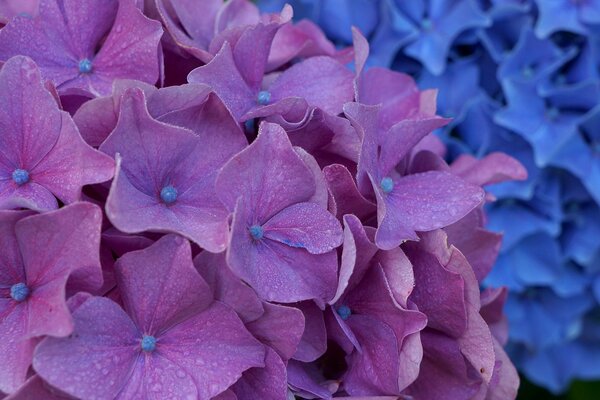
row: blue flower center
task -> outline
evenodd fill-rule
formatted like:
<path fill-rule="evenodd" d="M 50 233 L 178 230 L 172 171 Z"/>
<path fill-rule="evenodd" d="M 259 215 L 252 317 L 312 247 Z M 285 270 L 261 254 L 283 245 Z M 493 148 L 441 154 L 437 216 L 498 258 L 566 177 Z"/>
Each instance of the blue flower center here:
<path fill-rule="evenodd" d="M 346 320 L 350 317 L 352 313 L 350 308 L 349 307 L 345 305 L 342 305 L 338 307 L 336 311 L 339 316 L 345 321 Z"/>
<path fill-rule="evenodd" d="M 79 65 L 79 72 L 83 74 L 87 74 L 93 71 L 93 66 L 92 62 L 89 59 L 85 58 L 85 59 L 80 60 Z"/>
<path fill-rule="evenodd" d="M 433 22 L 428 18 L 424 18 L 421 23 L 421 26 L 424 31 L 428 31 L 432 29 L 433 27 Z"/>
<path fill-rule="evenodd" d="M 164 187 L 163 188 L 160 193 L 161 200 L 165 203 L 170 204 L 174 203 L 177 199 L 178 193 L 176 189 L 173 186 L 169 185 Z"/>
<path fill-rule="evenodd" d="M 522 75 L 528 78 L 531 78 L 534 74 L 535 71 L 534 70 L 531 66 L 527 65 L 522 69 Z"/>
<path fill-rule="evenodd" d="M 18 302 L 22 302 L 23 301 L 28 297 L 30 293 L 30 289 L 28 288 L 26 284 L 21 282 L 13 285 L 10 290 L 10 294 L 12 299 Z"/>
<path fill-rule="evenodd" d="M 394 186 L 394 184 L 393 180 L 389 177 L 385 177 L 381 180 L 380 185 L 380 186 L 383 192 L 387 194 L 388 193 L 389 193 L 393 190 Z"/>
<path fill-rule="evenodd" d="M 29 175 L 28 171 L 27 171 L 23 169 L 15 169 L 12 174 L 12 178 L 15 183 L 20 186 L 28 182 L 30 178 Z"/>
<path fill-rule="evenodd" d="M 271 99 L 271 95 L 270 92 L 266 91 L 260 91 L 258 94 L 257 100 L 258 104 L 263 105 L 268 105 Z"/>
<path fill-rule="evenodd" d="M 157 341 L 155 337 L 150 335 L 144 335 L 141 341 L 141 347 L 143 351 L 148 352 L 152 352 L 156 349 L 156 345 Z"/>
<path fill-rule="evenodd" d="M 547 110 L 547 118 L 550 120 L 556 120 L 559 116 L 560 112 L 556 107 L 552 107 L 548 109 Z"/>
<path fill-rule="evenodd" d="M 257 225 L 254 225 L 249 228 L 249 232 L 251 236 L 254 240 L 259 240 L 263 238 L 264 234 L 264 230 L 261 226 Z"/>

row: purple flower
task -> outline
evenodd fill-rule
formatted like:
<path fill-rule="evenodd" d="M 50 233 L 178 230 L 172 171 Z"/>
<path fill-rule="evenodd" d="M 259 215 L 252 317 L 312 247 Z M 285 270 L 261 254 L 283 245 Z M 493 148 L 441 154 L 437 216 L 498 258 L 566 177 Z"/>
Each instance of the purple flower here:
<path fill-rule="evenodd" d="M 226 122 L 212 119 L 230 115 L 220 115 L 217 107 L 214 115 L 207 114 L 205 119 L 195 124 L 204 125 L 198 134 L 189 130 L 154 120 L 148 113 L 143 92 L 138 89 L 131 89 L 123 95 L 119 119 L 113 132 L 100 148 L 104 152 L 117 158 L 117 170 L 106 204 L 107 215 L 113 224 L 122 231 L 132 233 L 147 231 L 175 232 L 185 236 L 209 251 L 218 252 L 225 250 L 228 232 L 228 212 L 218 200 L 214 188 L 214 183 L 218 170 L 232 155 L 243 148 L 246 142 L 240 128 L 233 123 L 228 133 Z M 224 141 L 227 135 L 230 139 Z"/>
<path fill-rule="evenodd" d="M 60 111 L 54 98 L 44 87 L 38 69 L 29 58 L 18 56 L 5 63 L 0 73 L 0 132 L 0 208 L 28 208 L 36 210 L 49 210 L 59 207 L 55 195 L 63 202 L 68 204 L 80 199 L 82 186 L 106 181 L 112 177 L 114 172 L 114 163 L 111 159 L 88 146 L 82 139 L 74 123 L 67 113 Z"/>
<path fill-rule="evenodd" d="M 189 242 L 169 234 L 145 250 L 128 253 L 119 260 L 115 267 L 125 310 L 107 298 L 91 297 L 73 312 L 74 330 L 72 335 L 64 339 L 47 338 L 35 349 L 34 368 L 48 383 L 76 397 L 106 399 L 189 397 L 208 400 L 224 391 L 240 377 L 244 370 L 264 365 L 265 350 L 247 331 L 235 313 L 222 303 L 214 302 L 210 288 L 193 267 Z"/>
<path fill-rule="evenodd" d="M 446 172 L 432 171 L 410 174 L 408 168 L 409 156 L 413 147 L 434 129 L 444 124 L 445 120 L 438 117 L 421 117 L 400 121 L 387 130 L 381 130 L 382 113 L 379 106 L 366 106 L 355 102 L 345 106 L 345 112 L 364 138 L 358 168 L 357 182 L 359 188 L 364 195 L 376 196 L 378 208 L 378 229 L 374 240 L 381 249 L 388 250 L 398 246 L 403 240 L 417 240 L 416 231 L 428 231 L 449 225 L 459 220 L 482 202 L 484 193 L 480 188 Z M 396 167 L 403 164 L 403 169 Z"/>
<path fill-rule="evenodd" d="M 344 377 L 344 388 L 350 394 L 355 396 L 399 394 L 418 377 L 422 352 L 418 333 L 426 326 L 426 319 L 424 314 L 411 308 L 407 303 L 407 298 L 411 291 L 414 283 L 410 263 L 400 248 L 378 254 L 379 250 L 372 241 L 374 229 L 364 228 L 356 216 L 346 215 L 344 219 L 344 246 L 338 288 L 335 298 L 331 301 L 334 319 L 330 319 L 330 332 L 347 353 L 348 369 Z"/>
<path fill-rule="evenodd" d="M 41 337 L 46 335 L 60 337 L 70 335 L 73 329 L 73 322 L 65 301 L 65 293 L 68 279 L 70 288 L 78 290 L 97 290 L 103 282 L 98 255 L 100 236 L 101 210 L 97 206 L 87 203 L 76 203 L 59 210 L 37 215 L 29 211 L 0 211 L 0 264 L 2 268 L 0 272 L 0 362 L 3 366 L 0 370 L 0 392 L 11 393 L 25 382 L 35 346 Z"/>
<path fill-rule="evenodd" d="M 310 157 L 305 153 L 295 151 L 282 128 L 274 124 L 263 123 L 256 141 L 229 161 L 223 168 L 216 180 L 217 195 L 233 215 L 232 231 L 227 254 L 227 261 L 234 272 L 256 290 L 260 297 L 268 301 L 287 302 L 314 299 L 322 303 L 334 296 L 337 269 L 337 258 L 334 249 L 342 243 L 342 231 L 339 222 L 328 211 L 317 189 L 315 175 L 322 172 L 309 169 L 301 154 Z"/>
<path fill-rule="evenodd" d="M 4 24 L 9 22 L 13 17 L 18 16 L 27 16 L 32 17 L 36 16 L 38 12 L 39 0 L 3 0 L 0 4 L 0 23 Z"/>
<path fill-rule="evenodd" d="M 309 58 L 290 67 L 269 83 L 263 81 L 271 41 L 263 41 L 256 43 L 239 44 L 234 49 L 226 42 L 211 62 L 192 71 L 187 78 L 190 83 L 202 83 L 211 87 L 223 100 L 237 120 L 242 121 L 250 119 L 288 112 L 304 113 L 308 106 L 317 107 L 330 114 L 337 115 L 342 111 L 343 104 L 353 98 L 352 80 L 354 76 L 349 69 L 332 57 L 322 56 Z"/>
<path fill-rule="evenodd" d="M 162 32 L 160 24 L 145 17 L 132 0 L 86 0 L 84 6 L 78 0 L 40 0 L 39 15 L 34 18 L 19 16 L 10 21 L 0 32 L 0 60 L 5 61 L 16 55 L 25 55 L 30 57 L 37 63 L 44 78 L 52 80 L 61 94 L 106 95 L 110 93 L 113 80 L 117 78 L 131 78 L 154 84 L 159 78 L 159 51 L 158 47 Z"/>

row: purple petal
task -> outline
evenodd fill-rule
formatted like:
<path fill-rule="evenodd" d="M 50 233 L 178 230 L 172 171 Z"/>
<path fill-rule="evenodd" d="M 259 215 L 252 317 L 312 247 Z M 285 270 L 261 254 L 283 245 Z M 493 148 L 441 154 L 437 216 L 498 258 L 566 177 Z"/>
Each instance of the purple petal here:
<path fill-rule="evenodd" d="M 233 389 L 239 400 L 254 400 L 258 399 L 265 400 L 278 400 L 285 399 L 287 394 L 287 375 L 286 366 L 274 350 L 267 348 L 267 354 L 265 360 L 265 368 L 253 368 L 246 371 L 238 382 L 233 385 Z"/>
<path fill-rule="evenodd" d="M 107 201 L 107 216 L 118 229 L 130 234 L 148 230 L 175 232 L 184 235 L 210 251 L 217 252 L 224 250 L 227 238 L 227 213 L 214 194 L 213 181 L 220 164 L 218 157 L 208 155 L 212 151 L 203 140 L 188 130 L 161 123 L 151 118 L 145 108 L 143 93 L 135 88 L 126 93 L 121 103 L 122 108 L 117 126 L 111 135 L 101 146 L 101 151 L 111 155 L 119 153 L 122 158 Z M 166 203 L 161 194 L 165 187 L 171 187 L 176 192 L 172 203 Z"/>
<path fill-rule="evenodd" d="M 327 333 L 324 320 L 323 311 L 313 302 L 300 302 L 296 305 L 303 313 L 305 322 L 302 337 L 298 345 L 297 351 L 293 354 L 293 358 L 300 361 L 307 362 L 315 361 L 319 357 L 324 354 L 327 349 Z"/>
<path fill-rule="evenodd" d="M 9 299 L 3 298 L 0 301 L 0 312 L 2 316 L 0 319 L 0 362 L 3 366 L 0 370 L 0 391 L 6 393 L 11 393 L 15 391 L 25 382 L 28 370 L 31 364 L 33 352 L 36 344 L 35 340 L 25 338 L 27 333 L 27 322 L 28 316 L 27 305 L 23 304 L 15 305 L 15 302 Z"/>
<path fill-rule="evenodd" d="M 299 203 L 288 207 L 278 213 L 270 219 L 263 225 L 265 238 L 280 242 L 292 247 L 305 249 L 312 254 L 324 254 L 338 247 L 342 244 L 342 230 L 340 224 L 334 216 L 317 204 L 311 203 Z"/>
<path fill-rule="evenodd" d="M 265 311 L 262 303 L 253 289 L 240 280 L 230 269 L 226 262 L 224 253 L 215 254 L 204 251 L 197 256 L 194 260 L 195 267 L 206 281 L 212 290 L 215 299 L 225 303 L 237 312 L 239 317 L 245 322 L 255 321 L 262 316 Z"/>
<path fill-rule="evenodd" d="M 284 130 L 279 125 L 262 122 L 258 137 L 250 146 L 235 156 L 223 167 L 216 180 L 216 189 L 219 197 L 228 210 L 233 211 L 239 196 L 252 217 L 259 223 L 264 223 L 270 218 L 290 205 L 308 200 L 315 194 L 315 182 L 311 171 L 292 147 Z"/>
<path fill-rule="evenodd" d="M 247 329 L 259 340 L 264 344 L 275 350 L 281 359 L 286 361 L 292 357 L 296 351 L 302 336 L 305 326 L 305 319 L 301 311 L 296 308 L 267 303 L 264 303 L 264 314 L 258 319 L 246 324 Z"/>
<path fill-rule="evenodd" d="M 317 107 L 331 114 L 336 115 L 342 112 L 343 104 L 352 100 L 354 95 L 353 90 L 353 75 L 351 71 L 333 58 L 322 56 L 312 57 L 289 68 L 274 81 L 269 88 L 273 102 L 289 97 L 300 97 L 305 99 L 309 105 Z"/>
<path fill-rule="evenodd" d="M 172 327 L 161 339 L 160 355 L 172 361 L 183 369 L 195 382 L 199 399 L 208 400 L 225 390 L 240 378 L 243 372 L 253 367 L 264 367 L 265 352 L 264 348 L 246 329 L 233 310 L 220 303 L 216 302 L 206 310 Z"/>
<path fill-rule="evenodd" d="M 162 238 L 146 249 L 128 253 L 121 257 L 115 265 L 116 276 L 126 310 L 138 327 L 149 334 L 156 334 L 208 307 L 213 298 L 209 287 L 193 266 L 189 242 L 182 238 L 175 235 L 167 235 Z"/>
<path fill-rule="evenodd" d="M 479 187 L 470 184 L 448 173 L 433 171 L 404 177 L 394 182 L 392 191 L 386 194 L 379 187 L 379 182 L 373 183 L 378 197 L 378 212 L 379 228 L 376 235 L 376 242 L 379 247 L 385 249 L 390 249 L 399 245 L 403 240 L 416 239 L 415 231 L 429 231 L 452 224 L 462 218 L 482 202 L 484 193 Z"/>
<path fill-rule="evenodd" d="M 78 398 L 114 398 L 129 379 L 138 352 L 137 347 L 139 346 L 138 331 L 130 319 L 117 304 L 106 298 L 94 297 L 82 304 L 73 314 L 76 334 L 60 339 L 48 337 L 37 346 L 33 361 L 35 371 L 51 385 Z"/>

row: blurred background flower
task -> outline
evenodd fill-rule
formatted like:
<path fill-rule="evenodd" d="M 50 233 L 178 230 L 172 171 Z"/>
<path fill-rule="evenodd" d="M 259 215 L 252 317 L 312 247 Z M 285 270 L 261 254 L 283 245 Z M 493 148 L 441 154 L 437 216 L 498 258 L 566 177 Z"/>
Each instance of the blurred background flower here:
<path fill-rule="evenodd" d="M 294 7 L 296 20 L 307 18 L 316 21 L 339 47 L 351 46 L 350 25 L 357 26 L 370 41 L 372 51 L 367 65 L 387 66 L 414 75 L 422 89 L 438 88 L 439 113 L 454 120 L 439 132 L 448 145 L 450 160 L 463 151 L 480 157 L 495 151 L 504 151 L 521 161 L 530 170 L 527 181 L 503 183 L 488 187 L 498 200 L 488 207 L 489 228 L 505 234 L 501 255 L 486 283 L 494 286 L 505 285 L 511 289 L 506 308 L 510 324 L 509 355 L 527 379 L 557 395 L 566 391 L 574 380 L 600 380 L 600 166 L 600 0 L 584 0 L 258 0 L 262 10 L 276 12 L 287 2 Z M 583 399 L 599 387 L 592 384 L 575 383 L 566 399 Z M 547 392 L 525 383 L 520 391 L 527 398 L 548 396 Z"/>

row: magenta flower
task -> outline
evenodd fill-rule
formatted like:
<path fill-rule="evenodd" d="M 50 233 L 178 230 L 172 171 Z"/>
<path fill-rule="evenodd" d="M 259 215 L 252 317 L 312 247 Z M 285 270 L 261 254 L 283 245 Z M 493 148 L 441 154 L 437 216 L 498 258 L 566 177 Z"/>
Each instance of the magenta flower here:
<path fill-rule="evenodd" d="M 29 58 L 18 56 L 5 63 L 0 73 L 0 138 L 0 208 L 28 208 L 41 211 L 58 208 L 56 197 L 68 204 L 80 199 L 82 186 L 107 181 L 114 175 L 114 162 L 110 158 L 88 146 L 82 139 L 74 123 L 68 114 L 61 111 L 52 95 L 45 89 L 36 66 Z"/>
<path fill-rule="evenodd" d="M 217 195 L 233 214 L 232 231 L 226 259 L 234 272 L 256 290 L 260 297 L 268 301 L 289 302 L 311 299 L 323 302 L 334 296 L 337 271 L 337 256 L 333 250 L 342 243 L 342 231 L 339 222 L 321 205 L 310 200 L 316 193 L 315 175 L 291 145 L 284 131 L 277 124 L 262 123 L 257 140 L 229 161 L 223 168 L 216 180 Z"/>
<path fill-rule="evenodd" d="M 145 17 L 132 0 L 86 0 L 84 6 L 79 0 L 40 0 L 38 17 L 19 16 L 10 21 L 0 32 L 0 61 L 5 61 L 16 55 L 27 55 L 37 63 L 44 78 L 53 81 L 61 94 L 106 95 L 110 93 L 113 80 L 117 78 L 132 78 L 153 84 L 159 79 L 159 42 L 163 32 L 160 24 Z"/>
<path fill-rule="evenodd" d="M 174 232 L 185 236 L 209 251 L 218 252 L 225 250 L 228 233 L 228 212 L 218 200 L 214 188 L 216 174 L 224 162 L 244 146 L 245 139 L 238 126 L 231 133 L 211 131 L 211 126 L 221 127 L 220 122 L 213 122 L 208 118 L 203 121 L 205 125 L 198 135 L 189 130 L 156 121 L 148 113 L 143 92 L 138 89 L 130 89 L 121 100 L 121 111 L 117 125 L 111 135 L 99 149 L 117 159 L 117 171 L 107 201 L 106 209 L 108 217 L 116 228 L 128 233 L 147 231 Z M 235 139 L 220 142 L 226 135 Z"/>
<path fill-rule="evenodd" d="M 91 203 L 76 203 L 59 210 L 37 215 L 29 211 L 0 211 L 0 299 L 0 365 L 0 391 L 10 393 L 18 389 L 25 381 L 32 358 L 34 347 L 42 336 L 64 337 L 72 333 L 73 322 L 66 303 L 65 294 L 67 283 L 80 290 L 91 290 L 99 288 L 102 283 L 102 277 L 98 255 L 100 236 L 101 210 Z"/>
<path fill-rule="evenodd" d="M 214 302 L 210 288 L 193 267 L 189 242 L 174 235 L 167 235 L 147 249 L 126 254 L 117 263 L 115 267 L 125 310 L 107 298 L 93 297 L 83 303 L 73 313 L 75 327 L 72 335 L 63 339 L 47 338 L 36 349 L 34 367 L 40 376 L 53 386 L 79 398 L 115 399 L 146 398 L 187 398 L 210 399 L 229 388 L 247 368 L 264 366 L 265 352 L 262 345 L 249 334 L 233 310 L 219 302 Z"/>
<path fill-rule="evenodd" d="M 193 70 L 188 77 L 189 82 L 207 84 L 220 96 L 236 118 L 240 121 L 277 114 L 291 112 L 304 115 L 308 106 L 317 107 L 335 116 L 342 111 L 343 103 L 353 100 L 353 73 L 342 64 L 333 58 L 325 56 L 311 57 L 289 68 L 269 84 L 263 81 L 268 52 L 271 42 L 260 43 L 249 43 L 241 50 L 239 56 L 234 52 L 229 44 L 225 43 L 216 56 L 206 65 Z M 255 52 L 265 55 L 259 59 Z"/>

